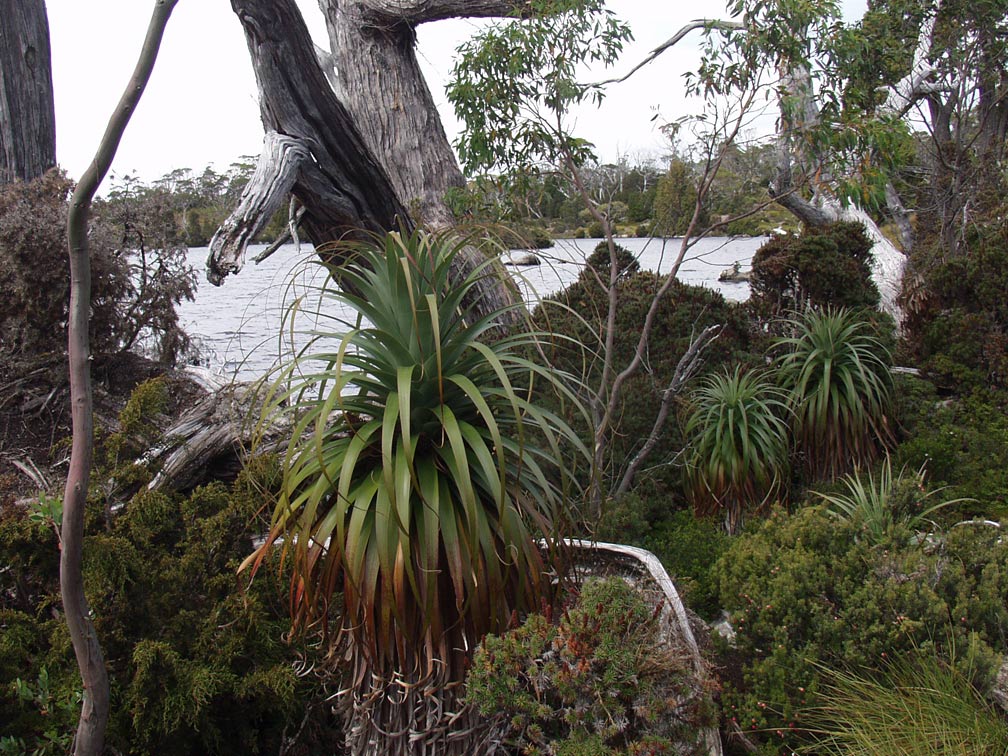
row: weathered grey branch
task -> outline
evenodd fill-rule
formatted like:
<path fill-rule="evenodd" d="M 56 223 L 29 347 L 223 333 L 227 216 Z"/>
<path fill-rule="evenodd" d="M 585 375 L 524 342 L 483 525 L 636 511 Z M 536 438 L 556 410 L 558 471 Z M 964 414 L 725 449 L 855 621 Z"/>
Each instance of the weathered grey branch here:
<path fill-rule="evenodd" d="M 315 53 L 321 69 L 337 97 L 341 97 L 339 73 L 338 74 L 336 59 L 331 52 L 314 44 Z"/>
<path fill-rule="evenodd" d="M 313 244 L 423 225 L 439 229 L 455 222 L 444 196 L 451 187 L 465 184 L 415 57 L 413 28 L 403 22 L 390 28 L 367 24 L 361 1 L 324 3 L 341 100 L 321 70 L 316 49 L 293 0 L 231 0 L 244 28 L 260 91 L 261 112 L 265 128 L 299 140 L 310 147 L 312 160 L 302 162 L 292 192 L 306 209 L 301 225 Z M 514 302 L 510 288 L 486 276 L 473 293 L 480 315 L 500 311 Z M 453 274 L 461 278 L 487 262 L 479 250 L 469 247 L 454 259 Z M 436 4 L 442 8 L 465 8 L 466 4 Z"/>
<path fill-rule="evenodd" d="M 667 50 L 674 46 L 692 31 L 699 29 L 740 30 L 745 28 L 744 23 L 725 20 L 711 19 L 697 19 L 688 23 L 667 40 L 650 52 L 650 54 L 623 76 L 598 82 L 590 86 L 602 86 L 615 83 L 621 83 L 626 81 L 638 71 L 652 62 Z"/>
<path fill-rule="evenodd" d="M 722 330 L 722 325 L 712 325 L 704 329 L 697 337 L 692 340 L 687 350 L 678 362 L 672 378 L 662 393 L 662 398 L 658 412 L 648 437 L 626 469 L 616 490 L 615 497 L 619 498 L 627 493 L 632 485 L 640 468 L 650 455 L 663 432 L 674 398 L 678 396 L 685 384 L 696 374 L 703 362 L 703 353 L 718 336 Z"/>
<path fill-rule="evenodd" d="M 932 45 L 932 38 L 935 20 L 942 4 L 938 1 L 933 11 L 923 23 L 918 35 L 918 40 L 910 70 L 903 78 L 887 89 L 887 96 L 881 111 L 899 118 L 907 113 L 916 102 L 936 92 L 943 91 L 944 87 L 939 83 L 932 80 L 937 68 L 930 63 L 928 54 Z"/>
<path fill-rule="evenodd" d="M 435 103 L 424 78 L 415 52 L 415 29 L 411 23 L 390 21 L 391 16 L 373 17 L 376 8 L 385 8 L 385 3 L 357 2 L 323 3 L 334 66 L 339 73 L 336 90 L 375 160 L 384 167 L 396 195 L 419 225 L 441 228 L 453 225 L 455 220 L 445 201 L 445 195 L 453 187 L 465 187 L 465 181 L 443 127 Z"/>
<path fill-rule="evenodd" d="M 237 474 L 245 460 L 245 452 L 257 441 L 259 451 L 268 452 L 287 442 L 290 431 L 289 422 L 281 416 L 265 420 L 260 420 L 262 394 L 254 384 L 238 383 L 218 388 L 199 401 L 163 433 L 164 443 L 148 452 L 140 462 L 159 470 L 148 486 L 152 489 L 187 490 L 210 479 L 230 478 Z"/>
<path fill-rule="evenodd" d="M 287 243 L 293 241 L 299 248 L 300 242 L 298 235 L 297 228 L 305 212 L 305 208 L 297 206 L 296 198 L 291 201 L 288 223 L 278 238 L 252 259 L 256 264 L 260 263 L 267 259 Z"/>
<path fill-rule="evenodd" d="M 243 192 L 238 206 L 215 233 L 210 243 L 210 250 L 207 262 L 207 279 L 215 285 L 220 285 L 228 274 L 240 271 L 243 265 L 247 246 L 262 230 L 287 197 L 295 185 L 301 165 L 312 159 L 309 147 L 301 140 L 269 131 L 265 136 L 263 149 L 254 173 Z"/>
<path fill-rule="evenodd" d="M 910 218 L 910 214 L 905 207 L 897 191 L 891 183 L 887 183 L 885 189 L 886 202 L 889 214 L 900 233 L 900 241 L 904 252 L 912 250 L 915 239 L 915 234 Z"/>
<path fill-rule="evenodd" d="M 487 18 L 514 15 L 528 6 L 527 0 L 357 0 L 358 4 L 365 12 L 372 23 L 418 25 L 423 23 L 456 18 Z"/>
<path fill-rule="evenodd" d="M 108 678 L 103 655 L 84 592 L 82 568 L 83 554 L 84 515 L 93 457 L 93 403 L 90 366 L 89 319 L 91 300 L 91 271 L 87 233 L 89 213 L 94 194 L 109 169 L 127 125 L 142 95 L 153 69 L 166 25 L 177 0 L 156 0 L 145 40 L 133 75 L 111 118 L 92 162 L 83 175 L 71 199 L 67 228 L 71 275 L 71 294 L 69 328 L 69 365 L 72 423 L 72 444 L 61 525 L 60 582 L 65 618 L 84 686 L 84 695 L 80 719 L 74 742 L 75 756 L 98 756 L 102 753 L 110 706 Z"/>
<path fill-rule="evenodd" d="M 412 225 L 406 207 L 400 200 L 388 175 L 362 138 L 353 114 L 339 101 L 319 65 L 314 45 L 294 0 L 232 0 L 232 6 L 243 26 L 259 89 L 261 115 L 265 129 L 299 141 L 309 148 L 312 159 L 300 163 L 293 192 L 306 209 L 303 224 L 307 235 L 317 243 L 369 232 L 379 232 Z"/>

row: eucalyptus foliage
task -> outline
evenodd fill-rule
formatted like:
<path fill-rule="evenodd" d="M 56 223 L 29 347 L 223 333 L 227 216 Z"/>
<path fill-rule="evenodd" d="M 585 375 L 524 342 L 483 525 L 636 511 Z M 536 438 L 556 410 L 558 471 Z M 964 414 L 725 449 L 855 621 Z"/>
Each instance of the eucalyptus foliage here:
<path fill-rule="evenodd" d="M 789 322 L 794 335 L 777 339 L 776 346 L 785 350 L 777 362 L 779 382 L 790 394 L 789 404 L 793 415 L 794 445 L 806 468 L 813 476 L 834 478 L 857 464 L 869 463 L 894 440 L 890 420 L 893 404 L 890 354 L 865 316 L 853 310 L 829 308 L 823 311 L 809 310 Z"/>
<path fill-rule="evenodd" d="M 552 165 L 563 164 L 569 159 L 579 165 L 591 157 L 591 144 L 570 135 L 565 123 L 570 108 L 587 100 L 601 102 L 602 90 L 581 85 L 577 75 L 584 65 L 594 63 L 610 65 L 617 60 L 624 42 L 632 38 L 629 28 L 606 9 L 604 0 L 531 0 L 516 7 L 515 18 L 492 24 L 461 46 L 446 93 L 464 127 L 457 145 L 460 159 L 469 174 L 524 169 L 542 162 Z"/>
<path fill-rule="evenodd" d="M 328 341 L 318 340 L 301 352 L 273 386 L 266 405 L 289 413 L 293 421 L 292 439 L 283 459 L 283 481 L 267 541 L 249 561 L 257 565 L 277 543 L 292 566 L 291 609 L 297 627 L 327 621 L 330 600 L 342 590 L 342 629 L 348 632 L 359 662 L 371 672 L 430 673 L 430 665 L 445 663 L 449 679 L 460 680 L 466 646 L 487 632 L 501 630 L 514 612 L 538 607 L 551 588 L 547 571 L 555 559 L 569 495 L 575 488 L 564 454 L 588 454 L 567 424 L 531 401 L 532 391 L 549 386 L 568 401 L 574 401 L 565 376 L 526 358 L 537 337 L 526 330 L 490 341 L 497 313 L 478 319 L 472 300 L 480 277 L 493 274 L 487 266 L 458 282 L 448 269 L 465 240 L 416 232 L 411 237 L 392 232 L 377 243 L 328 250 L 344 259 L 323 291 L 324 301 L 350 310 Z"/>
<path fill-rule="evenodd" d="M 901 114 L 888 113 L 877 107 L 879 87 L 895 82 L 913 59 L 903 52 L 903 69 L 882 68 L 874 53 L 890 46 L 890 40 L 872 35 L 872 30 L 843 24 L 841 4 L 833 0 L 733 0 L 727 4 L 729 15 L 740 22 L 735 29 L 713 22 L 706 31 L 698 67 L 687 75 L 687 92 L 713 101 L 747 92 L 765 92 L 766 99 L 780 99 L 781 131 L 790 142 L 794 167 L 815 180 L 821 190 L 827 182 L 841 202 L 853 201 L 863 208 L 885 207 L 885 186 L 898 169 L 914 159 L 913 142 Z"/>
<path fill-rule="evenodd" d="M 743 510 L 748 507 L 758 507 L 781 493 L 788 471 L 787 452 L 788 448 L 787 399 L 763 374 L 736 369 L 731 373 L 709 376 L 692 397 L 692 407 L 685 429 L 690 456 L 686 469 L 687 488 L 699 512 L 724 511 L 726 529 L 733 534 L 741 527 Z"/>

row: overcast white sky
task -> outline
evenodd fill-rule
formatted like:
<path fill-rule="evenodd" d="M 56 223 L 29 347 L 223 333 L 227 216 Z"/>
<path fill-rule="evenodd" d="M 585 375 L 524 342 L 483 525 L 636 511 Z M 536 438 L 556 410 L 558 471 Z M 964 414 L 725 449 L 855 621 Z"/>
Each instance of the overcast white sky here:
<path fill-rule="evenodd" d="M 255 84 L 242 29 L 227 0 L 180 0 L 171 18 L 152 80 L 127 131 L 111 171 L 116 174 L 135 174 L 148 181 L 179 167 L 199 169 L 210 163 L 222 171 L 239 156 L 259 153 L 262 137 Z M 133 69 L 153 4 L 144 0 L 47 0 L 53 51 L 53 72 L 56 104 L 58 161 L 73 178 L 79 177 L 91 159 L 109 117 Z M 669 51 L 626 83 L 612 88 L 601 109 L 588 111 L 579 116 L 575 133 L 594 142 L 603 161 L 645 153 L 661 154 L 664 142 L 656 127 L 659 122 L 686 114 L 682 96 L 682 73 L 695 64 L 695 37 Z M 701 16 L 724 16 L 722 1 L 690 3 L 673 0 L 610 0 L 609 7 L 630 24 L 636 39 L 627 48 L 617 72 L 625 71 L 689 20 Z M 476 29 L 475 21 L 449 21 L 421 26 L 418 52 L 450 138 L 455 135 L 455 123 L 443 89 L 457 44 Z M 297 0 L 316 41 L 327 48 L 324 24 L 315 0 Z M 867 0 L 844 0 L 849 17 L 860 17 Z M 657 111 L 663 117 L 651 121 Z"/>

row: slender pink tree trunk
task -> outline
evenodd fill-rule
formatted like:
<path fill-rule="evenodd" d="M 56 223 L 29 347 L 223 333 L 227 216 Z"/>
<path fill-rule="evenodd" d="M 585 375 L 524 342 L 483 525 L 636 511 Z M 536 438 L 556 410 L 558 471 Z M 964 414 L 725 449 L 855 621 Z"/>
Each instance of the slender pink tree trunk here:
<path fill-rule="evenodd" d="M 91 275 L 87 230 L 91 202 L 114 157 L 124 131 L 149 79 L 167 22 L 177 0 L 156 0 L 152 18 L 136 69 L 99 145 L 95 158 L 81 179 L 72 198 L 68 221 L 68 240 L 71 275 L 69 335 L 69 367 L 72 413 L 72 447 L 62 515 L 60 574 L 61 592 L 66 620 L 84 687 L 84 699 L 74 746 L 75 756 L 98 756 L 102 753 L 110 706 L 108 678 L 102 651 L 84 592 L 82 567 L 85 508 L 93 456 L 93 423 L 89 336 L 89 315 L 91 295 Z"/>

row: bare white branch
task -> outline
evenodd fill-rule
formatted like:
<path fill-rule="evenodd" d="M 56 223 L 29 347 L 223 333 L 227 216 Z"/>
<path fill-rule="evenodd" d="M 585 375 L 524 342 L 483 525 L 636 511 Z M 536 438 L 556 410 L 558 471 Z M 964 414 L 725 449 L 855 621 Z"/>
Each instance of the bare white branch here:
<path fill-rule="evenodd" d="M 264 227 L 286 198 L 296 182 L 301 165 L 311 159 L 311 151 L 302 140 L 270 131 L 265 135 L 264 146 L 255 171 L 244 191 L 238 206 L 215 233 L 211 241 L 207 265 L 207 278 L 213 284 L 220 285 L 226 275 L 240 271 L 243 265 L 247 246 Z"/>

